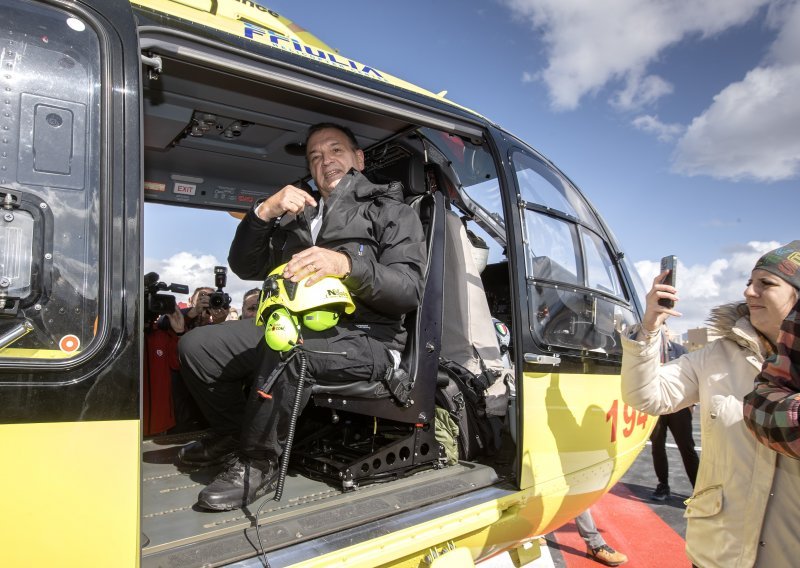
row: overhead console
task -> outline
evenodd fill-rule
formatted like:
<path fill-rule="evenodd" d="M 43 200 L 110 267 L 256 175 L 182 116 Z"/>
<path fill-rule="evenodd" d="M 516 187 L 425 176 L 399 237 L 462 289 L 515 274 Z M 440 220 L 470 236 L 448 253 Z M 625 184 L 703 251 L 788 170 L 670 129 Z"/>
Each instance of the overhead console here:
<path fill-rule="evenodd" d="M 299 181 L 308 175 L 303 145 L 308 127 L 316 123 L 334 121 L 348 126 L 355 132 L 362 147 L 366 148 L 408 127 L 408 123 L 271 85 L 176 59 L 164 58 L 163 72 L 156 77 L 145 79 L 143 107 L 144 115 L 144 192 L 145 200 L 187 206 L 242 211 L 249 209 L 254 202 L 273 193 L 285 185 Z"/>

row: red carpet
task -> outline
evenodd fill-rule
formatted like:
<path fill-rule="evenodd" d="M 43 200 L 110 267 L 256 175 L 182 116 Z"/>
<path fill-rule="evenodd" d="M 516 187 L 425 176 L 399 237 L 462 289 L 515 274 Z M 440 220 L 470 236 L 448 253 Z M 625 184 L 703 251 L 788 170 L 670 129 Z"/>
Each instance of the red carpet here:
<path fill-rule="evenodd" d="M 623 566 L 627 568 L 687 568 L 691 566 L 684 549 L 685 545 L 684 539 L 668 525 L 646 504 L 640 501 L 622 484 L 618 484 L 591 508 L 592 515 L 600 533 L 610 546 L 626 554 L 630 560 Z M 578 534 L 573 521 L 553 533 L 558 544 L 555 548 L 559 548 L 567 568 L 596 568 L 601 565 L 585 556 L 585 542 Z"/>

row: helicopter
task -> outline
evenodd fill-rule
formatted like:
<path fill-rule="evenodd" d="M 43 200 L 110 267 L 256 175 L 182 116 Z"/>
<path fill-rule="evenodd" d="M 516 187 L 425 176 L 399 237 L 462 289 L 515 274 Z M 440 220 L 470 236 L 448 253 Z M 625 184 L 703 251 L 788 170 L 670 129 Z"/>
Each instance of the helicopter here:
<path fill-rule="evenodd" d="M 482 115 L 335 50 L 291 20 L 252 0 L 1 0 L 4 89 L 3 151 L 0 191 L 0 445 L 5 464 L 0 479 L 7 491 L 0 534 L 0 564 L 35 566 L 53 562 L 79 566 L 261 566 L 264 555 L 272 566 L 467 566 L 508 550 L 520 565 L 536 557 L 535 538 L 565 524 L 610 490 L 642 450 L 655 421 L 621 402 L 621 334 L 641 320 L 642 306 L 635 272 L 605 222 L 574 183 L 541 153 Z M 241 215 L 288 183 L 311 185 L 303 145 L 309 126 L 329 121 L 350 127 L 365 153 L 365 175 L 400 182 L 425 219 L 429 257 L 423 305 L 406 320 L 413 333 L 405 358 L 415 373 L 413 404 L 403 406 L 322 394 L 314 397 L 315 419 L 328 420 L 325 443 L 299 445 L 280 502 L 265 496 L 245 510 L 208 514 L 193 505 L 198 491 L 214 472 L 182 467 L 175 459 L 178 448 L 204 433 L 146 436 L 146 332 L 154 317 L 176 306 L 162 293 L 179 290 L 144 274 L 145 202 L 191 213 L 201 209 L 225 218 Z M 499 378 L 487 399 L 497 447 L 445 464 L 435 441 L 435 392 L 443 355 L 478 370 L 488 360 Z M 367 448 L 355 455 L 332 454 L 334 447 Z"/>

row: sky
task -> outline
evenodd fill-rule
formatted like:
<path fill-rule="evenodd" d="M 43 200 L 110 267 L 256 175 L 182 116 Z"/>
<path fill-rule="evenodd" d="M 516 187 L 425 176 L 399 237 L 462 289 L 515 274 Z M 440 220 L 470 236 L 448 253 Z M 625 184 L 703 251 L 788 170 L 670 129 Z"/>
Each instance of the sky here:
<path fill-rule="evenodd" d="M 662 256 L 672 253 L 679 258 L 678 285 L 682 318 L 670 318 L 669 327 L 680 332 L 703 325 L 712 306 L 741 299 L 751 268 L 762 253 L 799 237 L 800 183 L 800 0 L 409 0 L 400 4 L 360 0 L 337 3 L 317 1 L 264 0 L 260 3 L 297 22 L 346 56 L 436 92 L 446 90 L 448 99 L 477 111 L 538 149 L 571 178 L 604 218 L 649 289 Z M 164 280 L 196 285 L 213 282 L 213 265 L 224 264 L 236 222 L 232 217 L 221 223 L 218 214 L 191 212 L 191 221 L 152 205 L 146 206 L 145 269 L 158 271 Z M 173 238 L 184 222 L 212 227 L 190 243 Z M 231 276 L 229 290 L 239 305 L 242 293 L 253 285 Z"/>

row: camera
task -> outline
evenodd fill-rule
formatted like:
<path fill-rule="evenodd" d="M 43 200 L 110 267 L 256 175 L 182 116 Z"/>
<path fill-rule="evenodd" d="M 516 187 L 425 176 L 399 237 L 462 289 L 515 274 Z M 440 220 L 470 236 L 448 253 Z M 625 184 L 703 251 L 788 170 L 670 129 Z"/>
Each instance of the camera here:
<path fill-rule="evenodd" d="M 223 266 L 215 266 L 214 271 L 216 291 L 209 295 L 209 307 L 213 309 L 229 309 L 231 302 L 231 297 L 226 293 L 223 290 L 227 282 L 227 267 Z"/>
<path fill-rule="evenodd" d="M 153 321 L 160 315 L 173 313 L 176 308 L 176 301 L 175 296 L 168 294 L 161 294 L 160 291 L 168 291 L 176 293 L 189 294 L 189 289 L 187 285 L 177 284 L 169 284 L 159 281 L 159 275 L 153 271 L 144 276 L 145 320 L 148 324 Z"/>

